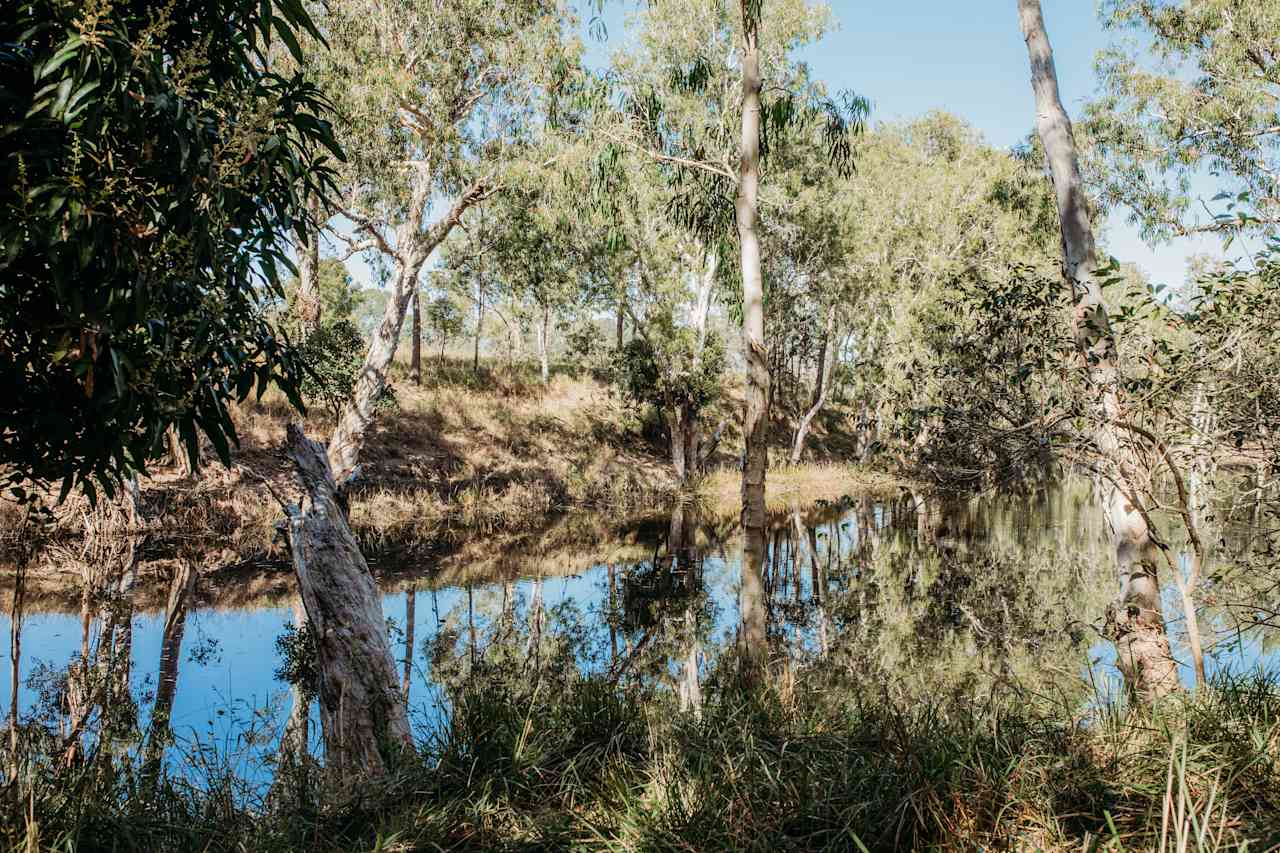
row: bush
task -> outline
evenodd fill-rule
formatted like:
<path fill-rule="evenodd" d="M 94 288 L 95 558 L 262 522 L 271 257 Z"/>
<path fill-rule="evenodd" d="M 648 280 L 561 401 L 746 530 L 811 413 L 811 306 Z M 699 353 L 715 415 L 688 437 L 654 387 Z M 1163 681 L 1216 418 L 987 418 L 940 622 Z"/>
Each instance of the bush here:
<path fill-rule="evenodd" d="M 300 387 L 303 397 L 307 402 L 325 406 L 337 419 L 343 406 L 350 398 L 365 358 L 367 343 L 352 320 L 342 319 L 324 325 L 308 337 L 298 348 L 298 356 L 302 366 L 303 378 Z M 396 405 L 393 388 L 388 384 L 378 402 L 378 409 L 394 409 Z"/>

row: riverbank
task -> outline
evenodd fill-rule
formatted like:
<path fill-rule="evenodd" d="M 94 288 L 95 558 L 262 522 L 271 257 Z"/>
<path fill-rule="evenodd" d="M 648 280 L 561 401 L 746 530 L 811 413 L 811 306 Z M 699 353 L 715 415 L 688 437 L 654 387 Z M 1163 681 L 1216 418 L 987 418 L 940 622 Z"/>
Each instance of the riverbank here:
<path fill-rule="evenodd" d="M 740 513 L 739 436 L 733 422 L 737 401 L 731 397 L 707 414 L 707 423 L 728 422 L 708 474 L 684 489 L 676 480 L 658 432 L 619 402 L 607 386 L 586 375 L 556 374 L 545 388 L 530 371 L 483 368 L 478 376 L 466 365 L 433 366 L 420 387 L 409 381 L 402 365 L 394 366 L 395 407 L 379 416 L 362 457 L 361 479 L 350 495 L 350 523 L 365 555 L 377 572 L 428 559 L 453 575 L 477 542 L 483 542 L 486 565 L 495 553 L 537 555 L 544 562 L 575 548 L 583 552 L 648 516 L 664 516 L 678 500 L 718 523 L 730 524 Z M 165 580 L 175 560 L 196 560 L 211 589 L 232 589 L 237 583 L 262 592 L 274 586 L 259 570 L 287 568 L 287 557 L 276 528 L 282 513 L 271 492 L 288 493 L 291 474 L 278 449 L 288 420 L 298 418 L 280 395 L 269 393 L 261 402 L 247 402 L 233 412 L 241 443 L 229 469 L 212 460 L 194 478 L 175 465 L 158 465 L 140 482 L 145 521 L 141 534 L 141 607 L 150 601 L 146 589 L 155 586 L 154 606 L 163 604 Z M 837 501 L 846 495 L 892 493 L 900 483 L 892 477 L 839 461 L 841 412 L 836 408 L 816 425 L 812 441 L 818 461 L 770 469 L 767 498 L 771 515 Z M 49 537 L 55 548 L 34 560 L 28 575 L 29 602 L 45 598 L 75 607 L 75 586 L 87 504 L 72 496 Z M 309 436 L 325 441 L 333 427 L 332 414 L 312 409 L 303 423 Z M 9 543 L 20 542 L 20 517 L 9 504 L 0 520 Z"/>
<path fill-rule="evenodd" d="M 876 698 L 838 672 L 824 674 L 786 668 L 760 695 L 741 691 L 726 670 L 714 674 L 700 715 L 679 711 L 672 696 L 618 689 L 599 679 L 543 677 L 536 684 L 495 673 L 454 696 L 455 710 L 443 727 L 426 734 L 391 774 L 353 788 L 307 765 L 290 770 L 266 795 L 245 783 L 231 761 L 204 754 L 156 780 L 126 761 L 98 774 L 91 767 L 46 771 L 0 802 L 4 850 L 228 851 L 599 850 L 1189 850 L 1271 850 L 1280 838 L 1280 693 L 1273 678 L 1225 680 L 1146 715 L 1124 716 L 1108 705 L 1085 720 L 1041 697 L 1011 693 L 1002 701 L 975 705 L 925 698 L 907 706 Z"/>

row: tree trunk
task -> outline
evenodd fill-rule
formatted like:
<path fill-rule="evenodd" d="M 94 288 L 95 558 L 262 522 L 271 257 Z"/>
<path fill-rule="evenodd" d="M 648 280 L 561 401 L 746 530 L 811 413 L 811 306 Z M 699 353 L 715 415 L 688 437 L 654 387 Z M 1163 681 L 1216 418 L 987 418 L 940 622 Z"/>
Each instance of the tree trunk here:
<path fill-rule="evenodd" d="M 544 618 L 543 595 L 543 578 L 539 575 L 533 583 L 529 617 L 529 634 L 526 647 L 526 658 L 533 660 L 535 674 L 540 671 L 540 656 Z"/>
<path fill-rule="evenodd" d="M 1076 347 L 1087 366 L 1097 421 L 1094 437 L 1109 473 L 1104 490 L 1104 512 L 1113 536 L 1121 591 L 1108 616 L 1118 653 L 1118 662 L 1131 694 L 1149 702 L 1179 688 L 1176 665 L 1171 657 L 1161 609 L 1155 558 L 1157 550 L 1135 490 L 1129 487 L 1133 467 L 1121 437 L 1118 363 L 1116 343 L 1094 270 L 1097 266 L 1095 242 L 1083 188 L 1070 121 L 1061 103 L 1051 47 L 1046 33 L 1039 0 L 1018 0 L 1019 21 L 1028 50 L 1037 115 L 1036 125 L 1052 174 L 1060 220 L 1065 277 L 1072 289 L 1074 304 L 1073 322 Z"/>
<path fill-rule="evenodd" d="M 762 573 L 765 560 L 765 535 L 762 527 L 744 528 L 743 556 L 740 581 L 739 598 L 740 623 L 738 637 L 738 649 L 742 665 L 742 677 L 747 684 L 759 684 L 764 678 L 768 660 L 766 596 Z"/>
<path fill-rule="evenodd" d="M 678 404 L 672 409 L 673 413 L 670 428 L 670 439 L 673 468 L 677 477 L 682 483 L 687 481 L 698 471 L 699 465 L 698 432 L 698 417 L 696 409 L 688 404 Z"/>
<path fill-rule="evenodd" d="M 289 508 L 288 535 L 294 569 L 318 659 L 320 716 L 327 763 L 340 773 L 382 774 L 401 749 L 412 748 L 406 703 L 398 682 L 376 584 L 352 534 L 323 447 L 305 437 L 299 425 L 289 424 L 285 446 L 302 486 L 301 502 Z"/>
<path fill-rule="evenodd" d="M 376 405 L 387 385 L 386 373 L 394 355 L 407 308 L 416 291 L 418 278 L 426 256 L 422 256 L 401 267 L 381 322 L 373 337 L 350 398 L 344 406 L 328 448 L 329 458 L 335 480 L 341 487 L 353 475 L 369 428 L 374 418 Z"/>
<path fill-rule="evenodd" d="M 21 657 L 21 644 L 25 611 L 26 572 L 28 560 L 24 558 L 20 560 L 15 572 L 10 613 L 10 701 L 8 727 L 9 731 L 9 753 L 10 765 L 7 769 L 9 784 L 16 783 L 21 765 L 19 750 L 19 708 Z"/>
<path fill-rule="evenodd" d="M 479 373 L 480 343 L 483 330 L 484 312 L 484 299 L 483 280 L 478 278 L 477 283 L 476 316 L 476 326 L 473 345 L 473 373 Z"/>
<path fill-rule="evenodd" d="M 616 343 L 615 347 L 616 351 L 621 352 L 624 344 L 625 304 L 625 296 L 620 295 L 618 301 L 616 311 Z"/>
<path fill-rule="evenodd" d="M 747 0 L 741 0 L 740 8 L 743 20 L 741 157 L 735 211 L 740 242 L 743 307 L 743 346 L 746 367 L 743 435 L 745 445 L 742 487 L 742 525 L 749 541 L 758 538 L 762 543 L 765 523 L 765 482 L 767 463 L 768 394 L 770 381 L 764 335 L 765 323 L 760 248 L 757 221 L 759 179 L 760 93 L 759 21 Z M 749 571 L 744 558 L 744 575 Z"/>
<path fill-rule="evenodd" d="M 790 459 L 792 465 L 799 464 L 802 455 L 804 442 L 814 418 L 825 404 L 829 386 L 828 350 L 835 331 L 834 326 L 837 307 L 833 304 L 828 308 L 825 328 L 821 346 L 815 390 L 812 404 L 799 423 L 794 438 Z M 833 368 L 835 360 L 833 353 L 830 359 Z"/>
<path fill-rule="evenodd" d="M 449 234 L 468 208 L 485 197 L 486 190 L 478 185 L 470 187 L 443 217 L 427 228 L 422 227 L 431 191 L 430 180 L 422 180 L 413 190 L 410 220 L 397 229 L 395 254 L 390 255 L 398 271 L 382 320 L 374 334 L 350 398 L 344 406 L 328 447 L 328 454 L 333 476 L 340 489 L 344 488 L 355 472 L 361 449 L 375 414 L 375 408 L 386 387 L 386 374 L 396 350 L 409 302 L 418 289 L 421 270 L 433 251 Z"/>
<path fill-rule="evenodd" d="M 541 382 L 545 387 L 549 382 L 549 326 L 550 308 L 544 304 L 542 318 L 538 328 L 537 340 L 540 360 Z"/>
<path fill-rule="evenodd" d="M 421 385 L 422 341 L 421 312 L 420 306 L 421 296 L 421 284 L 415 284 L 411 302 L 412 312 L 410 376 L 415 385 Z"/>
<path fill-rule="evenodd" d="M 319 329 L 322 317 L 322 304 L 319 289 L 319 222 L 313 221 L 305 225 L 305 239 L 300 239 L 295 234 L 294 245 L 298 256 L 299 282 L 297 297 L 297 308 L 302 337 L 306 338 Z M 314 221 L 319 209 L 318 200 L 313 197 L 308 205 Z"/>
<path fill-rule="evenodd" d="M 685 609 L 684 622 L 686 648 L 682 668 L 682 676 L 679 687 L 679 698 L 680 710 L 691 712 L 696 719 L 701 719 L 702 714 L 703 696 L 700 683 L 699 663 L 700 645 L 697 632 L 697 623 L 692 606 L 687 605 Z"/>

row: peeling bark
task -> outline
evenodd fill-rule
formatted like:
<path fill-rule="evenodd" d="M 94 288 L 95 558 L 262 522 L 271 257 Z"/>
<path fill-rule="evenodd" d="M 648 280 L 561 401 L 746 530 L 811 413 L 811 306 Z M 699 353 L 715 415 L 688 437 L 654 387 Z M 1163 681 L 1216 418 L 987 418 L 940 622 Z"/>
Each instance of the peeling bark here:
<path fill-rule="evenodd" d="M 1113 537 L 1121 591 L 1107 618 L 1117 647 L 1119 664 L 1131 694 L 1149 702 L 1178 689 L 1176 666 L 1171 658 L 1160 602 L 1155 556 L 1156 546 L 1143 508 L 1127 485 L 1134 463 L 1119 430 L 1121 411 L 1117 346 L 1094 270 L 1099 264 L 1070 121 L 1061 102 L 1051 46 L 1045 28 L 1039 0 L 1018 0 L 1019 21 L 1028 50 L 1036 109 L 1036 127 L 1048 160 L 1056 193 L 1061 229 L 1064 275 L 1071 288 L 1074 302 L 1073 322 L 1076 347 L 1087 367 L 1097 422 L 1093 437 L 1110 471 L 1104 490 L 1103 510 Z"/>
<path fill-rule="evenodd" d="M 412 748 L 405 700 L 398 681 L 376 585 L 353 536 L 323 447 L 307 438 L 297 424 L 287 426 L 286 452 L 293 464 L 302 489 L 301 503 L 289 508 L 288 533 L 295 575 L 318 657 L 320 717 L 328 766 L 342 773 L 382 774 L 401 751 Z"/>

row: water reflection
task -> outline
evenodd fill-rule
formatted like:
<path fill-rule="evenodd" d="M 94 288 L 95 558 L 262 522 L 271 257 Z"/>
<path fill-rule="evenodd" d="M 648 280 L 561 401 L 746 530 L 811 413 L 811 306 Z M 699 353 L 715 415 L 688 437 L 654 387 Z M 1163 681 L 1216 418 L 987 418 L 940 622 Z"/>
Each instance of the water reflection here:
<path fill-rule="evenodd" d="M 482 553 L 484 542 L 468 546 L 478 561 L 466 567 L 455 557 L 415 572 L 404 566 L 382 577 L 383 600 L 415 726 L 421 735 L 442 724 L 460 685 L 504 677 L 534 690 L 542 679 L 592 674 L 625 689 L 669 690 L 683 710 L 699 713 L 706 683 L 728 663 L 783 679 L 797 673 L 873 697 L 964 695 L 979 698 L 1001 689 L 1050 696 L 1084 709 L 1099 691 L 1115 690 L 1116 676 L 1095 625 L 1112 590 L 1109 552 L 1087 487 L 1076 485 L 1029 497 L 957 499 L 913 492 L 889 499 L 849 498 L 836 505 L 791 508 L 756 537 L 707 523 L 689 506 L 600 540 L 566 534 L 601 529 L 600 520 L 564 520 L 555 537 L 525 552 Z M 29 614 L 24 630 L 22 709 L 68 731 L 82 724 L 83 685 L 89 673 L 88 626 L 97 626 L 98 661 L 111 661 L 112 701 L 131 708 L 130 696 L 148 698 L 120 740 L 124 748 L 152 730 L 150 743 L 195 742 L 267 767 L 280 757 L 291 760 L 317 741 L 306 688 L 281 682 L 277 639 L 304 621 L 284 575 L 244 577 L 224 595 L 191 602 L 191 575 L 172 577 L 164 610 L 138 610 L 135 596 L 112 594 L 96 613 L 72 595 L 35 597 L 46 610 Z M 1268 660 L 1271 640 L 1238 632 L 1210 651 L 1212 666 L 1238 668 Z M 1229 608 L 1205 613 L 1208 632 L 1226 633 Z M 1231 566 L 1218 565 L 1212 593 L 1224 597 Z M 140 661 L 160 661 L 157 673 L 138 673 Z M 140 588 L 155 581 L 125 578 Z"/>

